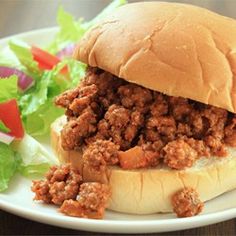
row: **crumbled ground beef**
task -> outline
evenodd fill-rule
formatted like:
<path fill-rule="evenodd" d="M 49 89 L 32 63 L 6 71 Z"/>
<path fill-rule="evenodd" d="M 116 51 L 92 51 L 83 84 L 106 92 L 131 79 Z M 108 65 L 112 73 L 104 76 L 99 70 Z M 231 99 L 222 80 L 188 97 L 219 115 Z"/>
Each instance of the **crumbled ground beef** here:
<path fill-rule="evenodd" d="M 143 112 L 143 113 L 148 110 L 148 104 L 149 106 L 151 102 L 153 97 L 152 98 L 152 94 L 151 90 L 149 90 L 137 85 L 128 83 L 130 84 L 120 86 L 118 89 L 118 94 L 120 98 L 121 105 L 125 107 L 125 108 L 138 110 Z"/>
<path fill-rule="evenodd" d="M 224 131 L 225 137 L 225 143 L 233 147 L 236 147 L 236 117 L 234 117 L 234 118 L 230 120 L 229 124 L 225 127 Z"/>
<path fill-rule="evenodd" d="M 193 189 L 188 187 L 189 188 L 185 188 L 179 191 L 172 196 L 172 202 L 173 210 L 177 215 L 179 217 L 190 217 L 198 214 L 202 211 L 204 204 L 200 201 L 198 193 Z"/>
<path fill-rule="evenodd" d="M 82 178 L 78 171 L 73 168 L 68 164 L 66 165 L 56 166 L 52 166 L 45 176 L 47 178 L 44 180 L 34 181 L 31 189 L 35 194 L 34 200 L 39 200 L 45 203 L 49 204 L 49 203 L 61 206 L 59 210 L 67 215 L 99 219 L 103 218 L 104 212 L 108 204 L 108 201 L 111 195 L 110 187 L 107 185 L 95 182 L 89 183 L 82 183 Z M 116 159 L 113 155 L 112 157 L 107 154 L 107 158 L 111 161 L 116 161 Z M 106 153 L 108 150 L 102 150 Z M 109 141 L 103 141 L 104 143 Z M 103 143 L 103 149 L 105 146 Z"/>
<path fill-rule="evenodd" d="M 96 102 L 94 102 L 95 98 L 97 94 L 97 86 L 93 84 L 93 85 L 88 86 L 84 87 L 80 90 L 80 96 L 74 99 L 70 104 L 68 108 L 72 111 L 74 116 L 78 116 L 81 115 L 86 108 L 91 107 L 93 111 L 96 110 Z"/>
<path fill-rule="evenodd" d="M 147 132 L 150 131 L 154 132 L 152 133 L 157 133 L 157 135 L 161 136 L 162 141 L 163 139 L 166 143 L 167 142 L 174 140 L 176 131 L 176 123 L 173 117 L 171 116 L 163 116 L 155 117 L 153 116 L 149 118 L 146 123 Z M 157 141 L 160 137 L 158 137 L 157 140 L 147 140 L 150 141 Z"/>
<path fill-rule="evenodd" d="M 100 121 L 105 125 L 101 131 L 101 135 L 105 133 L 105 137 L 113 138 L 112 139 L 112 140 L 115 144 L 119 145 L 121 150 L 126 150 L 130 148 L 132 143 L 132 142 L 138 133 L 139 127 L 140 129 L 144 121 L 144 118 L 142 114 L 138 111 L 131 111 L 125 108 L 120 105 L 111 105 L 108 110 L 105 114 L 104 116 L 104 120 Z M 100 132 L 99 130 L 98 133 Z"/>
<path fill-rule="evenodd" d="M 31 189 L 35 194 L 34 200 L 43 201 L 45 203 L 51 203 L 52 201 L 52 197 L 50 193 L 49 192 L 50 188 L 49 183 L 48 181 L 40 180 L 36 180 L 38 181 L 33 181 Z"/>
<path fill-rule="evenodd" d="M 87 149 L 84 151 L 83 156 L 83 160 L 84 166 L 88 166 L 93 170 L 99 172 L 103 171 L 106 167 L 106 165 L 114 165 L 118 163 L 118 154 L 119 146 L 114 144 L 113 142 L 105 140 L 96 140 L 96 141 L 89 145 Z"/>
<path fill-rule="evenodd" d="M 80 87 L 77 87 L 77 88 L 66 91 L 60 95 L 61 96 L 56 97 L 55 102 L 55 104 L 64 108 L 68 108 L 71 103 L 72 103 L 74 99 L 78 97 L 80 93 Z"/>
<path fill-rule="evenodd" d="M 150 112 L 153 117 L 156 117 L 163 116 L 168 114 L 168 106 L 167 97 L 162 94 L 158 93 L 154 93 L 153 97 L 153 101 L 150 106 Z"/>
<path fill-rule="evenodd" d="M 170 167 L 174 169 L 179 169 L 177 170 L 183 169 L 187 167 L 191 167 L 194 162 L 197 158 L 197 153 L 188 143 L 183 140 L 176 140 L 168 143 L 162 150 L 163 154 L 164 162 L 166 164 Z"/>
<path fill-rule="evenodd" d="M 62 145 L 65 150 L 74 150 L 87 147 L 98 139 L 103 140 L 108 140 L 119 146 L 120 151 L 126 151 L 138 145 L 145 149 L 147 147 L 153 154 L 173 168 L 179 169 L 191 166 L 198 157 L 203 156 L 207 157 L 213 155 L 222 157 L 227 155 L 226 145 L 232 146 L 236 146 L 236 116 L 226 110 L 207 105 L 184 98 L 167 96 L 135 84 L 132 84 L 98 68 L 93 68 L 89 67 L 86 76 L 80 85 L 75 89 L 65 92 L 56 99 L 56 104 L 65 108 L 68 122 L 64 127 L 61 133 L 62 141 Z M 177 148 L 179 157 L 169 154 L 173 148 Z M 180 164 L 180 159 L 184 157 L 185 163 Z M 181 153 L 180 148 L 184 148 Z"/>
<path fill-rule="evenodd" d="M 188 99 L 177 97 L 168 97 L 169 105 L 170 108 L 170 112 L 175 120 L 177 121 L 181 121 L 185 120 L 186 116 L 187 116 L 191 113 L 192 109 L 192 105 L 190 104 Z"/>
<path fill-rule="evenodd" d="M 35 196 L 34 200 L 40 200 L 46 203 L 52 203 L 57 205 L 61 205 L 66 199 L 76 199 L 76 195 L 77 196 L 79 191 L 79 187 L 82 182 L 82 178 L 79 172 L 75 169 L 70 166 L 72 165 L 65 165 L 60 167 L 56 166 L 53 166 L 46 175 L 46 179 L 44 180 L 34 181 L 33 180 L 32 191 L 35 192 Z"/>
<path fill-rule="evenodd" d="M 224 157 L 227 156 L 227 152 L 225 144 L 223 144 L 221 138 L 219 137 L 215 137 L 212 135 L 208 135 L 210 136 L 206 136 L 204 140 L 207 147 L 208 146 L 210 149 L 212 154 L 220 157 Z"/>
<path fill-rule="evenodd" d="M 66 150 L 70 150 L 79 148 L 83 143 L 85 138 L 90 136 L 96 132 L 97 128 L 97 123 L 96 114 L 89 108 L 87 108 L 79 117 L 71 119 L 68 122 L 64 127 L 61 133 L 62 142 L 62 147 Z"/>
<path fill-rule="evenodd" d="M 111 194 L 109 187 L 107 185 L 98 183 L 90 182 L 92 183 L 83 183 L 80 187 L 79 195 L 77 200 L 68 200 L 64 201 L 64 202 L 60 208 L 60 211 L 65 214 L 71 216 L 87 218 L 102 219 L 104 215 L 105 208 L 107 207 L 109 198 L 110 198 Z"/>
<path fill-rule="evenodd" d="M 197 152 L 198 156 L 199 157 L 203 156 L 208 157 L 210 156 L 210 148 L 206 146 L 203 140 L 199 140 L 192 138 L 188 138 L 182 137 L 185 141 L 187 143 Z"/>

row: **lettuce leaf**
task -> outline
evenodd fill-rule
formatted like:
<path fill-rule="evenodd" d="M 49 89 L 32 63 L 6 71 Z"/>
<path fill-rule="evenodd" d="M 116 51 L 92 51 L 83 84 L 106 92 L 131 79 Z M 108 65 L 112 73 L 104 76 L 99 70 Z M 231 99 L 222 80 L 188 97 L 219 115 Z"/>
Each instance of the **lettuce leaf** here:
<path fill-rule="evenodd" d="M 25 166 L 23 165 L 19 166 L 19 168 L 18 169 L 21 174 L 26 177 L 31 178 L 36 178 L 42 176 L 49 170 L 50 166 L 48 163 L 42 163 L 44 164 L 32 165 Z"/>
<path fill-rule="evenodd" d="M 50 153 L 37 141 L 34 138 L 27 134 L 25 134 L 24 138 L 20 141 L 15 140 L 12 145 L 13 150 L 14 150 L 20 155 L 21 159 L 20 165 L 18 167 L 19 172 L 25 176 L 30 177 L 32 177 L 39 176 L 43 174 L 48 170 L 51 165 L 58 164 L 58 162 L 56 158 Z"/>
<path fill-rule="evenodd" d="M 22 140 L 14 140 L 12 144 L 8 145 L 0 143 L 0 192 L 6 190 L 8 187 L 10 180 L 17 171 L 23 175 L 27 177 L 35 177 L 42 176 L 50 167 L 52 165 L 58 164 L 57 159 L 50 153 L 37 141 L 34 138 L 27 134 L 26 133 Z"/>
<path fill-rule="evenodd" d="M 76 21 L 73 16 L 66 12 L 64 10 L 61 6 L 59 8 L 57 16 L 57 22 L 59 26 L 60 29 L 55 38 L 53 42 L 49 45 L 48 49 L 51 53 L 55 54 L 62 49 L 72 42 L 76 42 L 82 37 L 86 30 L 82 27 L 81 22 L 82 24 L 82 18 L 77 21 Z"/>
<path fill-rule="evenodd" d="M 6 133 L 10 131 L 10 130 L 0 119 L 0 132 L 2 132 Z"/>
<path fill-rule="evenodd" d="M 31 52 L 31 47 L 26 43 L 20 40 L 13 40 L 8 42 L 9 46 L 9 47 L 15 55 L 19 61 L 25 68 L 26 71 L 27 69 L 28 74 L 32 76 L 36 79 L 38 79 L 41 77 L 41 73 L 39 69 L 38 70 L 38 65 L 36 61 L 33 58 L 33 56 Z"/>
<path fill-rule="evenodd" d="M 0 86 L 1 90 L 0 95 L 0 103 L 10 99 L 17 98 L 18 98 L 18 88 L 17 84 L 18 78 L 16 75 L 13 75 L 7 78 L 1 78 L 0 76 Z"/>
<path fill-rule="evenodd" d="M 50 130 L 50 126 L 53 121 L 58 117 L 64 114 L 64 110 L 53 105 L 53 99 L 48 99 L 47 101 L 34 112 L 30 114 L 23 118 L 24 123 L 26 131 L 34 137 L 41 136 L 48 134 Z"/>
<path fill-rule="evenodd" d="M 77 61 L 73 59 L 67 59 L 57 65 L 53 70 L 49 71 L 45 71 L 42 76 L 40 81 L 37 81 L 37 84 L 33 91 L 27 93 L 20 98 L 20 104 L 21 112 L 26 131 L 30 134 L 34 136 L 39 136 L 44 135 L 48 133 L 50 129 L 50 125 L 56 118 L 64 113 L 64 110 L 55 106 L 54 101 L 55 96 L 56 96 L 64 91 L 73 87 L 77 85 L 82 77 L 84 76 L 86 65 Z M 69 75 L 64 75 L 60 73 L 61 69 L 66 65 L 68 66 Z"/>
<path fill-rule="evenodd" d="M 20 98 L 20 102 L 21 110 L 23 116 L 26 116 L 34 112 L 43 104 L 44 104 L 47 99 L 48 88 L 50 81 L 50 76 L 49 78 L 45 72 L 40 81 L 38 81 L 34 90 L 24 95 Z"/>
<path fill-rule="evenodd" d="M 0 65 L 2 66 L 6 66 L 16 68 L 20 70 L 23 68 L 23 67 L 13 52 L 8 48 L 5 48 L 1 51 L 0 56 Z"/>
<path fill-rule="evenodd" d="M 62 109 L 55 107 L 53 101 L 54 97 L 66 89 L 66 85 L 61 87 L 57 84 L 57 76 L 60 76 L 54 71 L 45 71 L 41 79 L 37 84 L 35 90 L 30 93 L 23 95 L 20 99 L 20 104 L 21 112 L 26 131 L 32 135 L 35 136 L 43 135 L 49 132 L 50 128 L 50 124 L 59 116 L 63 114 Z"/>
<path fill-rule="evenodd" d="M 17 169 L 20 164 L 20 161 L 18 157 L 15 153 L 10 146 L 6 145 L 7 144 L 0 143 L 0 192 L 6 190 L 8 187 L 9 182 L 11 178 L 15 173 Z"/>
<path fill-rule="evenodd" d="M 81 80 L 85 75 L 85 70 L 86 72 L 87 65 L 83 63 L 73 59 L 66 59 L 65 61 L 67 66 L 68 66 L 70 77 L 70 82 L 69 82 L 67 87 L 69 88 L 73 88 L 78 85 Z"/>

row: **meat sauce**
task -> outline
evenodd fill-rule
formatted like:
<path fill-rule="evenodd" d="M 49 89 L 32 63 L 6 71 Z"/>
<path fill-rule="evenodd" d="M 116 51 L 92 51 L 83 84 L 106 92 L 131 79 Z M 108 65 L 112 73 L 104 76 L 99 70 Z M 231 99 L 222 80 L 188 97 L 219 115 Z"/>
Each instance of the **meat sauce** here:
<path fill-rule="evenodd" d="M 227 151 L 226 146 L 236 146 L 236 119 L 235 115 L 223 109 L 193 101 L 185 98 L 168 96 L 163 94 L 126 81 L 100 69 L 89 67 L 85 77 L 81 84 L 76 88 L 68 91 L 57 97 L 55 103 L 59 106 L 65 108 L 68 121 L 61 133 L 62 145 L 65 150 L 75 150 L 83 148 L 85 151 L 85 159 L 91 163 L 114 165 L 120 165 L 121 168 L 127 169 L 127 166 L 121 165 L 120 160 L 121 155 L 113 154 L 119 156 L 114 160 L 112 152 L 117 153 L 117 149 L 121 153 L 138 146 L 151 157 L 152 155 L 152 161 L 145 161 L 140 158 L 136 160 L 146 164 L 140 164 L 133 161 L 134 165 L 128 164 L 130 169 L 156 166 L 161 163 L 166 165 L 173 169 L 184 169 L 193 165 L 198 158 L 203 156 L 208 157 L 210 156 L 227 157 Z M 95 160 L 98 156 L 88 154 L 95 151 L 98 140 L 111 148 L 107 151 L 109 155 L 103 151 L 104 155 L 99 152 L 99 162 Z M 176 154 L 174 150 L 178 150 Z"/>

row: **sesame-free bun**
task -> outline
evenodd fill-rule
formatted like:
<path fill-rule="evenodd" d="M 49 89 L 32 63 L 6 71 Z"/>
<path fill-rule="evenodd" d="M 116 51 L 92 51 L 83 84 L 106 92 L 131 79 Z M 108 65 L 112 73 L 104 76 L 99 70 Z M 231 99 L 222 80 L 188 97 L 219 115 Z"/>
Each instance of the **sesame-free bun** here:
<path fill-rule="evenodd" d="M 74 55 L 75 58 L 93 67 L 98 67 L 130 82 L 138 84 L 150 89 L 158 91 L 171 96 L 178 96 L 192 99 L 207 104 L 213 105 L 227 110 L 236 113 L 236 20 L 228 18 L 196 6 L 175 3 L 155 2 L 142 2 L 122 6 L 86 34 L 79 43 Z"/>
<path fill-rule="evenodd" d="M 194 166 L 185 170 L 178 171 L 170 169 L 166 167 L 161 167 L 145 169 L 129 170 L 124 170 L 118 167 L 109 167 L 107 173 L 100 175 L 91 172 L 83 166 L 82 152 L 72 151 L 64 151 L 61 145 L 60 133 L 64 124 L 66 123 L 66 117 L 62 116 L 55 121 L 51 127 L 51 134 L 52 146 L 61 163 L 71 163 L 75 168 L 79 169 L 83 177 L 84 181 L 98 181 L 103 183 L 107 183 L 111 187 L 112 195 L 108 208 L 115 211 L 127 213 L 142 214 L 148 214 L 160 212 L 172 212 L 171 197 L 175 192 L 185 187 L 192 187 L 199 193 L 200 199 L 204 202 L 213 198 L 236 187 L 236 149 L 229 148 L 229 157 L 219 158 L 220 157 L 203 158 L 198 160 Z"/>

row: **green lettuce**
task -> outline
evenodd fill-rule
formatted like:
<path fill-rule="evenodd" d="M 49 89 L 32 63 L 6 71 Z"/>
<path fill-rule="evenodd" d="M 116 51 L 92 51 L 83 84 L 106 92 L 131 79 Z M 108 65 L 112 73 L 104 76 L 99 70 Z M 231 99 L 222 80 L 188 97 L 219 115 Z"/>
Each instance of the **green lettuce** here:
<path fill-rule="evenodd" d="M 50 166 L 48 163 L 42 163 L 44 164 L 32 165 L 23 166 L 25 165 L 18 166 L 20 167 L 18 169 L 21 174 L 26 177 L 31 178 L 36 178 L 42 176 L 49 170 Z"/>
<path fill-rule="evenodd" d="M 1 78 L 0 76 L 0 86 L 1 90 L 0 95 L 0 103 L 10 99 L 17 98 L 18 98 L 18 88 L 17 84 L 18 78 L 16 75 L 13 75 L 7 78 Z"/>
<path fill-rule="evenodd" d="M 39 107 L 43 104 L 44 104 L 48 97 L 48 88 L 50 81 L 50 77 L 46 75 L 46 72 L 42 77 L 41 79 L 36 85 L 33 91 L 30 92 L 22 96 L 20 99 L 21 112 L 23 116 L 26 116 L 38 110 Z"/>
<path fill-rule="evenodd" d="M 54 106 L 54 97 L 68 88 L 68 81 L 63 83 L 66 79 L 60 74 L 59 65 L 57 67 L 50 71 L 43 72 L 42 76 L 40 81 L 38 81 L 34 90 L 27 93 L 20 98 L 20 105 L 22 117 L 25 127 L 26 131 L 30 134 L 34 136 L 44 135 L 48 133 L 50 129 L 50 124 L 59 116 L 63 114 L 63 110 Z"/>
<path fill-rule="evenodd" d="M 24 138 L 20 141 L 15 140 L 12 145 L 13 150 L 17 152 L 20 156 L 21 157 L 21 161 L 19 165 L 18 166 L 18 171 L 23 175 L 27 177 L 32 177 L 39 176 L 45 173 L 49 168 L 52 165 L 58 164 L 58 163 L 55 157 L 44 148 L 39 142 L 29 135 L 25 134 Z"/>
<path fill-rule="evenodd" d="M 11 147 L 3 143 L 0 143 L 0 192 L 6 190 L 8 187 L 9 182 L 11 178 L 15 173 L 16 172 L 18 167 L 20 164 L 20 160 L 18 155 L 13 151 Z"/>
<path fill-rule="evenodd" d="M 36 86 L 33 91 L 28 92 L 20 98 L 20 104 L 21 112 L 26 131 L 30 134 L 34 136 L 39 136 L 44 135 L 48 133 L 50 129 L 50 124 L 58 117 L 64 113 L 64 110 L 55 106 L 54 103 L 54 97 L 66 90 L 76 86 L 84 75 L 86 66 L 78 61 L 71 59 L 67 59 L 57 65 L 53 70 L 43 72 L 41 80 L 37 82 Z M 60 73 L 61 69 L 65 66 L 69 67 L 68 68 L 70 78 L 68 75 L 64 75 Z"/>
<path fill-rule="evenodd" d="M 55 38 L 48 48 L 48 51 L 54 54 L 55 54 L 62 49 L 72 42 L 76 42 L 82 37 L 85 32 L 85 29 L 81 26 L 82 21 L 81 19 L 77 21 L 75 20 L 73 16 L 66 12 L 64 10 L 61 6 L 58 11 L 57 18 L 57 22 L 59 26 L 60 29 Z"/>
<path fill-rule="evenodd" d="M 35 78 L 33 79 L 38 79 L 41 77 L 41 73 L 39 69 L 38 68 L 38 64 L 33 58 L 33 56 L 31 52 L 31 46 L 26 43 L 20 40 L 15 40 L 17 39 L 9 41 L 9 47 L 23 67 L 22 69 L 27 71 L 29 75 L 33 76 Z"/>
<path fill-rule="evenodd" d="M 6 133 L 10 131 L 10 130 L 0 119 L 0 132 L 2 132 Z"/>
<path fill-rule="evenodd" d="M 70 78 L 70 83 L 68 84 L 68 88 L 73 88 L 79 84 L 81 80 L 85 75 L 86 68 L 87 68 L 86 64 L 85 64 L 73 59 L 69 59 L 65 60 L 69 70 Z"/>
<path fill-rule="evenodd" d="M 16 68 L 20 70 L 23 68 L 23 67 L 15 55 L 9 48 L 5 48 L 5 49 L 1 51 L 0 56 L 0 65 L 3 66 L 11 67 Z"/>
<path fill-rule="evenodd" d="M 60 108 L 58 108 L 52 105 L 53 103 L 53 99 L 48 99 L 46 103 L 39 107 L 38 110 L 30 114 L 23 118 L 24 123 L 26 131 L 34 137 L 41 136 L 48 134 L 50 130 L 50 126 L 53 121 L 58 117 L 64 114 L 64 110 Z"/>

